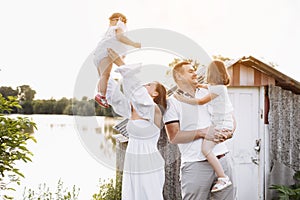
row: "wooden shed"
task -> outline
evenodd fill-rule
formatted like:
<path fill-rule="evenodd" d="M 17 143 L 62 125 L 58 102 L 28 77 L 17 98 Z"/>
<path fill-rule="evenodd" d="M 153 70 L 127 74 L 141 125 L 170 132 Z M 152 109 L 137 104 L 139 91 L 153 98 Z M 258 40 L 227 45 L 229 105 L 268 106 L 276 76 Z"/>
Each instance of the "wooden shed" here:
<path fill-rule="evenodd" d="M 270 184 L 290 184 L 292 179 L 293 171 L 299 171 L 300 167 L 300 114 L 299 110 L 300 106 L 300 83 L 265 63 L 251 56 L 244 57 L 229 65 L 228 69 L 232 79 L 229 89 L 229 93 L 234 107 L 238 125 L 233 140 L 227 142 L 231 150 L 236 175 L 237 191 L 237 195 L 238 199 L 271 199 L 271 194 L 269 188 Z"/>
<path fill-rule="evenodd" d="M 273 193 L 268 189 L 271 184 L 291 184 L 293 172 L 300 170 L 300 114 L 299 110 L 300 104 L 300 83 L 265 63 L 251 56 L 244 57 L 233 62 L 226 63 L 232 80 L 229 90 L 229 94 L 234 107 L 234 112 L 238 123 L 233 139 L 226 141 L 231 153 L 233 167 L 235 172 L 235 182 L 237 186 L 237 199 L 243 200 L 266 199 L 271 199 Z M 177 145 L 173 145 L 168 142 L 165 130 L 162 130 L 158 146 L 166 162 L 166 176 L 164 192 L 164 198 L 169 200 L 181 200 L 179 177 L 180 155 Z M 126 123 L 126 119 L 114 127 L 122 133 L 117 136 L 117 150 L 117 179 L 121 181 L 124 152 L 126 148 L 126 131 L 124 130 Z"/>

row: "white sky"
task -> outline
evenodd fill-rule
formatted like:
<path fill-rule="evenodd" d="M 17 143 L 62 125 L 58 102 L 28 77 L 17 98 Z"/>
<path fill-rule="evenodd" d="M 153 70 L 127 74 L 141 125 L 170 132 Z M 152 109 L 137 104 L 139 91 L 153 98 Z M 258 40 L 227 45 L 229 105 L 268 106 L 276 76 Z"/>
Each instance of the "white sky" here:
<path fill-rule="evenodd" d="M 133 30 L 143 28 L 161 28 L 171 30 L 182 34 L 192 39 L 200 45 L 211 55 L 221 55 L 232 58 L 237 58 L 251 55 L 266 62 L 273 62 L 279 65 L 277 69 L 300 82 L 300 65 L 298 59 L 300 48 L 300 3 L 296 0 L 254 0 L 250 1 L 232 0 L 184 0 L 121 0 L 117 1 L 83 0 L 0 0 L 0 86 L 11 86 L 15 89 L 18 86 L 26 84 L 37 92 L 36 99 L 45 99 L 66 97 L 71 98 L 73 94 L 75 81 L 81 67 L 100 39 L 102 34 L 106 31 L 108 24 L 107 18 L 114 12 L 122 12 L 128 17 L 128 29 Z"/>

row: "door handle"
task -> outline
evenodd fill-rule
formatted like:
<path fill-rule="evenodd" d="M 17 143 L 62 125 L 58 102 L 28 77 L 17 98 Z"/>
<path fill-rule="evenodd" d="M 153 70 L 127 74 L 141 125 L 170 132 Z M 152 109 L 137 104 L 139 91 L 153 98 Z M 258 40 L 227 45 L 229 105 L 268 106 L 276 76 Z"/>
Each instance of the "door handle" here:
<path fill-rule="evenodd" d="M 259 161 L 261 161 L 259 159 L 259 154 L 261 146 L 261 139 L 257 139 L 255 142 L 254 151 L 255 149 L 256 154 L 258 157 L 254 158 L 255 157 L 251 157 L 251 160 L 254 164 L 259 165 Z"/>
<path fill-rule="evenodd" d="M 259 160 L 260 159 L 256 158 L 251 157 L 251 160 L 254 164 L 259 165 Z"/>
<path fill-rule="evenodd" d="M 255 142 L 255 144 L 254 149 L 257 154 L 260 152 L 261 143 L 261 139 L 257 139 Z"/>

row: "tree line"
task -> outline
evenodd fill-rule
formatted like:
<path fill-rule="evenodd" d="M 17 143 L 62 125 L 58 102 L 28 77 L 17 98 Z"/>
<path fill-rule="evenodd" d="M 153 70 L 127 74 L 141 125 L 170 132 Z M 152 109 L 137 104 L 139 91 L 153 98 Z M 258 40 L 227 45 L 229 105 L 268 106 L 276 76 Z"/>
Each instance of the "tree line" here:
<path fill-rule="evenodd" d="M 18 86 L 15 90 L 11 87 L 3 86 L 0 87 L 0 93 L 6 99 L 10 96 L 16 97 L 18 100 L 22 108 L 14 108 L 10 113 L 27 114 L 61 114 L 70 115 L 93 116 L 113 116 L 117 115 L 113 112 L 112 107 L 105 109 L 99 106 L 93 99 L 89 99 L 86 97 L 84 97 L 80 100 L 73 98 L 67 99 L 69 98 L 64 97 L 58 100 L 54 99 L 50 99 L 36 100 L 34 99 L 36 91 L 32 89 L 29 85 Z"/>

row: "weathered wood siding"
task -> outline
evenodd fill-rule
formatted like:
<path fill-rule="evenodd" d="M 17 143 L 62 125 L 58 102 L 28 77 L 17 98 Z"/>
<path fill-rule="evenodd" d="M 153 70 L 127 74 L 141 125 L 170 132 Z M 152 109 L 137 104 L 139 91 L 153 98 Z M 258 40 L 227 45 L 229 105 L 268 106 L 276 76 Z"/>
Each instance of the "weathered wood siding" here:
<path fill-rule="evenodd" d="M 269 93 L 270 107 L 268 119 L 269 119 L 270 145 L 270 160 L 271 168 L 275 161 L 279 162 L 291 168 L 296 171 L 300 171 L 300 96 L 276 86 L 271 85 L 269 88 Z"/>
<path fill-rule="evenodd" d="M 228 71 L 231 78 L 231 85 L 229 86 L 266 86 L 271 84 L 275 85 L 275 79 L 253 68 L 246 66 L 245 66 L 242 64 L 238 63 L 228 68 Z"/>

